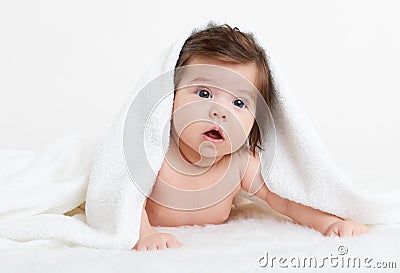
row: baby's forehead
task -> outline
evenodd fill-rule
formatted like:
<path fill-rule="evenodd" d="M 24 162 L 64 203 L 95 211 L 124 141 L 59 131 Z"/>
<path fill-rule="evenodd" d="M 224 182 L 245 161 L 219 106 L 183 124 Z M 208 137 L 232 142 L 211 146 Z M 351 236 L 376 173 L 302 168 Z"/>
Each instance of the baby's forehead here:
<path fill-rule="evenodd" d="M 215 65 L 203 64 L 195 64 L 197 65 L 192 65 L 181 67 L 182 71 L 180 71 L 181 76 L 178 87 L 193 86 L 207 86 L 217 88 L 231 93 L 237 96 L 241 95 L 245 95 L 254 98 L 256 95 L 257 90 L 253 83 L 238 73 L 234 71 L 224 67 Z"/>

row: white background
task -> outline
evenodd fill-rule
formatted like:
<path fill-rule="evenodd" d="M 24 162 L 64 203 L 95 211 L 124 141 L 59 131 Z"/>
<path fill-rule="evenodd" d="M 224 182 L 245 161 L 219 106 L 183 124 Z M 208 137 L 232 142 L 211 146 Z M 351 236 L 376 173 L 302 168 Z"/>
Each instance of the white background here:
<path fill-rule="evenodd" d="M 94 135 L 103 134 L 110 126 L 143 71 L 184 31 L 212 20 L 227 23 L 240 29 L 249 29 L 262 35 L 293 91 L 337 162 L 359 184 L 369 180 L 376 185 L 387 183 L 398 186 L 398 167 L 400 160 L 400 118 L 399 99 L 400 25 L 399 8 L 395 1 L 240 1 L 194 1 L 190 3 L 182 1 L 15 1 L 0 0 L 0 149 L 34 150 L 39 151 L 48 143 L 66 134 L 78 132 Z"/>

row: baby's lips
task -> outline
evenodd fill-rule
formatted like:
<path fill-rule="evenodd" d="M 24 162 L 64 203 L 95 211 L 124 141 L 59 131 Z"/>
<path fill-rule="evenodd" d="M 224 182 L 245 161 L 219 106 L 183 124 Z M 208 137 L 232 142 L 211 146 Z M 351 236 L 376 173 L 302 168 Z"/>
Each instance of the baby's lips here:
<path fill-rule="evenodd" d="M 224 130 L 218 126 L 212 126 L 209 130 L 205 132 L 205 133 L 212 130 L 218 131 L 224 141 L 226 137 L 225 136 Z"/>

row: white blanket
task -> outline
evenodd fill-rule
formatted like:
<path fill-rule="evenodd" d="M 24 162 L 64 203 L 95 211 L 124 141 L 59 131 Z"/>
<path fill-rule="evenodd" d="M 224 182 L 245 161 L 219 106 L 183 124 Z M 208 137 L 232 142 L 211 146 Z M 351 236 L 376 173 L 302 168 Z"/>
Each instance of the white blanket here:
<path fill-rule="evenodd" d="M 42 242 L 34 241 L 23 243 L 15 243 L 9 247 L 0 249 L 0 272 L 31 273 L 45 273 L 49 272 L 66 273 L 74 272 L 107 273 L 111 272 L 126 273 L 170 272 L 177 273 L 195 272 L 307 272 L 312 270 L 316 263 L 321 272 L 397 272 L 400 265 L 400 225 L 388 225 L 371 228 L 370 234 L 364 236 L 341 238 L 324 236 L 308 228 L 293 224 L 287 219 L 278 216 L 253 204 L 241 206 L 240 210 L 234 208 L 228 221 L 220 225 L 180 227 L 158 227 L 159 232 L 169 232 L 178 238 L 184 247 L 154 251 L 138 252 L 124 250 L 102 249 L 91 249 L 79 246 L 67 246 L 55 241 L 49 246 L 43 247 Z M 258 262 L 267 252 L 269 256 L 269 264 L 263 267 L 267 261 Z M 376 271 L 372 269 L 382 262 L 387 263 Z M 353 258 L 360 261 L 360 267 L 353 263 Z M 315 263 L 308 264 L 310 257 L 314 257 Z M 287 258 L 279 263 L 280 257 Z M 347 259 L 351 259 L 347 267 Z M 348 254 L 342 254 L 347 250 Z M 364 264 L 365 258 L 369 258 Z"/>
<path fill-rule="evenodd" d="M 48 146 L 46 150 L 36 155 L 28 153 L 13 158 L 4 154 L 0 167 L 0 235 L 3 239 L 0 243 L 8 240 L 21 241 L 56 238 L 72 243 L 90 247 L 131 249 L 138 240 L 141 213 L 145 198 L 135 183 L 145 185 L 145 191 L 149 192 L 163 161 L 163 151 L 167 148 L 170 116 L 172 107 L 173 97 L 168 95 L 155 109 L 154 114 L 148 121 L 146 116 L 139 113 L 147 113 L 155 107 L 151 98 L 146 99 L 141 91 L 155 78 L 163 73 L 173 69 L 184 41 L 191 34 L 190 29 L 160 57 L 141 79 L 107 133 L 99 139 L 82 136 L 68 136 Z M 390 192 L 375 193 L 360 192 L 354 188 L 350 180 L 335 164 L 309 121 L 282 79 L 268 49 L 264 45 L 265 36 L 257 39 L 264 47 L 267 53 L 277 88 L 277 96 L 272 108 L 272 114 L 276 130 L 275 155 L 272 169 L 269 174 L 270 155 L 261 153 L 262 173 L 268 187 L 274 192 L 284 197 L 342 217 L 370 224 L 400 222 L 400 203 L 397 198 L 400 189 Z M 61 215 L 74 208 L 86 199 L 86 214 L 72 217 Z M 125 121 L 129 111 L 135 111 L 135 123 L 127 125 Z M 253 196 L 248 196 L 243 191 L 239 194 L 263 205 L 262 201 Z M 137 156 L 131 157 L 132 153 L 124 154 L 124 146 L 135 151 Z M 166 79 L 165 89 L 171 87 L 172 79 Z M 137 171 L 133 174 L 128 171 L 127 165 Z M 138 127 L 137 131 L 128 130 L 129 126 Z M 134 110 L 129 107 L 136 102 Z M 141 180 L 134 183 L 132 178 Z"/>
<path fill-rule="evenodd" d="M 31 273 L 45 273 L 49 272 L 66 273 L 74 272 L 107 273 L 111 272 L 126 273 L 170 272 L 177 273 L 196 272 L 306 272 L 311 271 L 316 263 L 321 272 L 397 272 L 400 265 L 400 225 L 388 225 L 371 228 L 369 235 L 343 238 L 327 237 L 308 228 L 293 224 L 287 219 L 280 217 L 269 211 L 253 204 L 247 204 L 238 209 L 233 208 L 229 221 L 219 225 L 180 227 L 156 227 L 161 232 L 168 232 L 179 238 L 182 248 L 164 249 L 155 251 L 137 252 L 127 250 L 107 249 L 91 249 L 79 246 L 67 246 L 53 240 L 51 246 L 43 247 L 39 240 L 22 243 L 15 243 L 9 247 L 0 249 L 0 272 Z M 269 256 L 269 264 L 263 267 L 267 261 L 258 262 L 267 252 Z M 387 263 L 376 271 L 370 268 L 378 266 L 379 261 Z M 353 263 L 354 258 L 360 261 L 360 267 Z M 310 257 L 314 257 L 316 262 L 309 264 Z M 364 264 L 365 258 L 371 258 L 368 263 Z M 279 263 L 281 257 L 288 258 Z M 347 259 L 352 259 L 347 267 Z M 342 254 L 347 250 L 347 255 Z M 274 263 L 270 261 L 275 258 Z"/>

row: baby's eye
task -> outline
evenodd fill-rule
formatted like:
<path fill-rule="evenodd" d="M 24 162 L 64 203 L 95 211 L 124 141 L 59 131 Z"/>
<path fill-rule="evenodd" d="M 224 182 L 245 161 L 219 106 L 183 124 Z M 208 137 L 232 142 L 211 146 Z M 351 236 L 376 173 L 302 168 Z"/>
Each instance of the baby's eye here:
<path fill-rule="evenodd" d="M 212 97 L 209 91 L 205 89 L 199 89 L 197 92 L 198 95 L 203 98 L 210 98 Z"/>
<path fill-rule="evenodd" d="M 233 104 L 238 107 L 240 108 L 244 108 L 246 106 L 244 102 L 240 99 L 237 99 L 233 101 Z"/>

